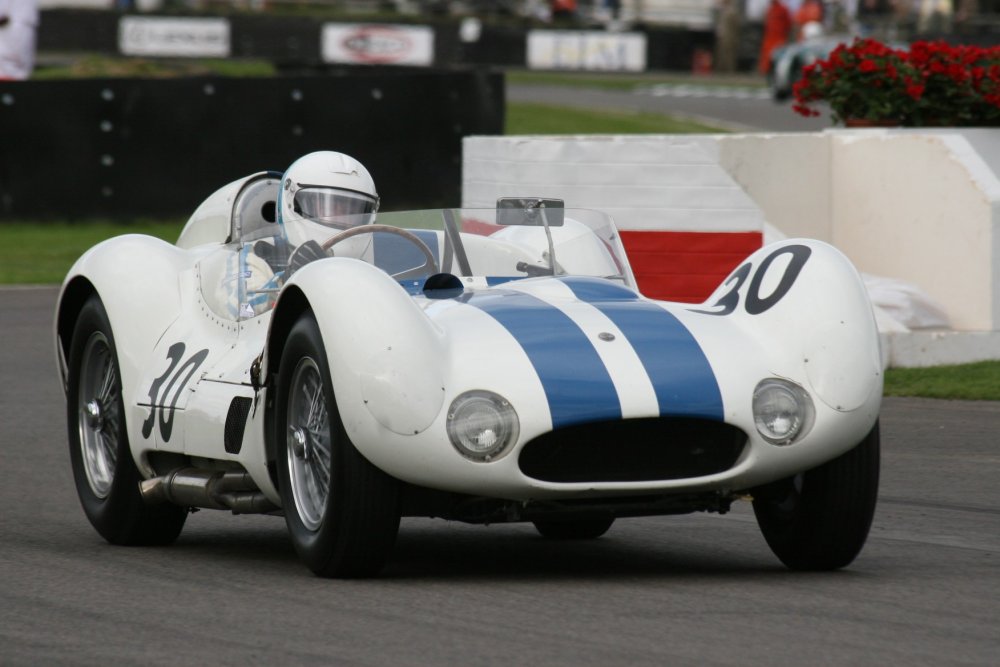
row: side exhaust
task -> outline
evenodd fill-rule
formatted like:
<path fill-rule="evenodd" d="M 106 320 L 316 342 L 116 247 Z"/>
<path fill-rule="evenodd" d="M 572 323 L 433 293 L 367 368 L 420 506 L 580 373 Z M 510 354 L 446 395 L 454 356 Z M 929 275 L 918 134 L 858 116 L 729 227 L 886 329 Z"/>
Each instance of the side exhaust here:
<path fill-rule="evenodd" d="M 164 475 L 139 482 L 140 492 L 147 505 L 168 502 L 184 507 L 193 507 L 230 510 L 235 514 L 256 514 L 273 512 L 279 509 L 259 489 L 248 473 L 233 471 L 215 471 L 190 467 L 176 469 Z"/>

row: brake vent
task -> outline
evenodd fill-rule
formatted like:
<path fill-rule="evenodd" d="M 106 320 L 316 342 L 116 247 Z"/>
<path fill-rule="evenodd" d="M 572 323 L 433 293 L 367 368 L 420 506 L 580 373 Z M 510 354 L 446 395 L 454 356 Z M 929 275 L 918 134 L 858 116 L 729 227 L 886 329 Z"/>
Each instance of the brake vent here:
<path fill-rule="evenodd" d="M 224 436 L 225 452 L 233 454 L 237 454 L 241 451 L 246 423 L 252 405 L 253 399 L 246 397 L 235 397 L 232 401 L 229 409 L 225 425 Z"/>

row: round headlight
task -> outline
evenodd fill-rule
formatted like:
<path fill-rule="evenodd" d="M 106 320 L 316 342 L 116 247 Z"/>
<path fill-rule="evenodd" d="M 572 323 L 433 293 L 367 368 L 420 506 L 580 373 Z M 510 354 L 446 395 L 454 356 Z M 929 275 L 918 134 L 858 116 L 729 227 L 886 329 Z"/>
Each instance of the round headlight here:
<path fill-rule="evenodd" d="M 753 395 L 753 413 L 757 430 L 765 439 L 774 444 L 781 445 L 789 444 L 806 433 L 811 426 L 815 415 L 813 403 L 806 391 L 797 384 L 776 378 L 762 380 L 757 386 Z"/>
<path fill-rule="evenodd" d="M 461 395 L 452 402 L 447 417 L 447 432 L 452 443 L 464 456 L 477 461 L 491 461 L 502 455 L 517 439 L 519 424 L 516 413 L 508 401 L 495 393 L 484 391 L 470 391 Z"/>

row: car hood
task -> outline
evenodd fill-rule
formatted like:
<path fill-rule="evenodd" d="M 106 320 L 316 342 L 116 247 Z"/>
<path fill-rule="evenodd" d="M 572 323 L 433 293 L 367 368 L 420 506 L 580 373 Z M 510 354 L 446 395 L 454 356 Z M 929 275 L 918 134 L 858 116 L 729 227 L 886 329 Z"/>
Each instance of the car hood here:
<path fill-rule="evenodd" d="M 462 358 L 481 358 L 507 355 L 512 365 L 527 363 L 545 395 L 554 429 L 581 423 L 643 416 L 674 415 L 720 420 L 723 416 L 722 398 L 716 376 L 698 341 L 666 304 L 649 300 L 627 287 L 603 279 L 582 277 L 555 277 L 514 281 L 487 289 L 472 290 L 427 306 L 426 313 L 444 330 L 452 348 L 463 347 Z"/>

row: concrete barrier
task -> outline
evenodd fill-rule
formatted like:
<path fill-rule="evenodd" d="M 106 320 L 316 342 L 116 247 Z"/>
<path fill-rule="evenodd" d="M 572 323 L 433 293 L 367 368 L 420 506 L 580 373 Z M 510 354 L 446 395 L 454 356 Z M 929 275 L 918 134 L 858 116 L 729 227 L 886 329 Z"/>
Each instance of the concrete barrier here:
<path fill-rule="evenodd" d="M 474 137 L 463 141 L 463 206 L 493 206 L 499 196 L 538 196 L 564 199 L 569 207 L 602 209 L 614 216 L 641 291 L 649 296 L 674 301 L 701 302 L 734 267 L 762 243 L 763 216 L 760 209 L 720 165 L 710 143 L 685 136 L 633 136 L 529 137 Z"/>
<path fill-rule="evenodd" d="M 915 366 L 1000 358 L 1000 130 L 835 130 L 810 134 L 752 134 L 621 137 L 469 137 L 463 143 L 463 204 L 488 206 L 495 196 L 517 194 L 564 197 L 568 206 L 606 208 L 625 230 L 720 232 L 746 231 L 765 221 L 787 236 L 803 236 L 829 241 L 847 254 L 862 272 L 908 281 L 945 307 L 952 329 L 934 331 L 907 331 L 896 327 L 884 336 L 886 359 L 893 366 Z M 736 230 L 718 221 L 735 215 L 744 226 Z M 641 213 L 628 202 L 643 201 Z M 675 222 L 687 219 L 681 230 Z"/>

